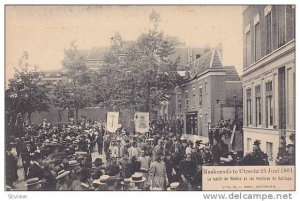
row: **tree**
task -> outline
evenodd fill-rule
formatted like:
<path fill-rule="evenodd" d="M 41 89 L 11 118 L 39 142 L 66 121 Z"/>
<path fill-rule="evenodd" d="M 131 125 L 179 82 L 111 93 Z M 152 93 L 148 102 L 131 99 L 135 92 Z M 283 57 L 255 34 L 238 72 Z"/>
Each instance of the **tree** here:
<path fill-rule="evenodd" d="M 175 48 L 175 44 L 173 41 L 167 40 L 167 38 L 159 29 L 159 24 L 160 18 L 159 14 L 153 11 L 150 16 L 150 21 L 152 25 L 148 32 L 141 35 L 136 43 L 130 46 L 124 47 L 124 42 L 120 36 L 112 37 L 118 41 L 113 41 L 113 45 L 110 52 L 105 59 L 105 66 L 101 73 L 107 75 L 107 82 L 105 87 L 109 89 L 105 94 L 111 107 L 124 108 L 132 108 L 136 110 L 149 112 L 157 109 L 161 101 L 168 100 L 173 93 L 174 88 L 180 81 L 180 77 L 178 76 L 176 71 L 179 59 L 171 60 L 170 55 L 174 53 Z"/>
<path fill-rule="evenodd" d="M 62 109 L 69 109 L 75 111 L 75 119 L 76 125 L 78 122 L 78 110 L 90 106 L 93 102 L 93 95 L 92 89 L 90 86 L 92 79 L 91 73 L 86 66 L 84 61 L 85 55 L 82 51 L 79 51 L 75 42 L 72 42 L 70 48 L 65 51 L 65 57 L 63 61 L 63 67 L 66 73 L 65 73 L 67 78 L 56 85 L 55 87 L 59 92 L 52 100 L 53 104 L 58 107 Z"/>
<path fill-rule="evenodd" d="M 19 113 L 23 118 L 27 113 L 28 117 L 28 121 L 31 122 L 31 113 L 36 112 L 48 111 L 49 107 L 49 99 L 47 93 L 49 90 L 46 85 L 41 79 L 39 73 L 29 69 L 33 67 L 28 63 L 28 56 L 27 52 L 24 52 L 22 57 L 20 58 L 18 66 L 15 70 L 14 78 L 9 80 L 8 87 L 5 92 L 6 106 L 6 112 L 8 120 L 12 123 L 16 121 L 18 115 Z"/>

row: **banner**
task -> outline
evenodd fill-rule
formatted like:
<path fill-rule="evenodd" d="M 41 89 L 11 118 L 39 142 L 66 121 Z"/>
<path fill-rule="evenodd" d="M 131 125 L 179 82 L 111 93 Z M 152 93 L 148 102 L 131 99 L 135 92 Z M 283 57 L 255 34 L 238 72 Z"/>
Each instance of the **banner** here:
<path fill-rule="evenodd" d="M 134 116 L 135 130 L 137 132 L 142 133 L 149 132 L 149 127 L 150 129 L 149 122 L 149 113 L 140 112 L 136 112 Z"/>
<path fill-rule="evenodd" d="M 119 117 L 119 112 L 107 112 L 107 127 L 106 125 L 107 131 L 112 132 L 116 132 L 117 128 L 118 130 L 119 125 L 118 121 Z"/>

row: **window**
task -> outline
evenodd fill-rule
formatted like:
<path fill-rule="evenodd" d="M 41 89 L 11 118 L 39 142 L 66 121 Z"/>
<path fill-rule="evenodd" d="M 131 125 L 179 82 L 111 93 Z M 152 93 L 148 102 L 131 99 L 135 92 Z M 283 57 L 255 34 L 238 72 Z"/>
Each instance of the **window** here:
<path fill-rule="evenodd" d="M 255 87 L 255 96 L 256 96 L 255 101 L 256 113 L 255 111 L 256 126 L 260 126 L 262 121 L 261 106 L 261 99 L 260 86 L 261 85 Z"/>
<path fill-rule="evenodd" d="M 202 84 L 199 89 L 199 106 L 202 106 L 203 102 L 202 88 Z"/>
<path fill-rule="evenodd" d="M 272 85 L 272 81 L 268 81 L 266 84 L 266 115 L 267 113 L 266 118 L 266 123 L 267 127 L 269 127 L 273 126 L 274 116 L 274 109 L 273 102 Z"/>
<path fill-rule="evenodd" d="M 178 100 L 178 107 L 180 111 L 182 107 L 182 101 L 180 100 Z"/>
<path fill-rule="evenodd" d="M 193 103 L 192 104 L 194 109 L 196 106 L 196 93 L 195 88 L 194 86 L 192 90 L 193 92 Z"/>
<path fill-rule="evenodd" d="M 267 125 L 268 127 L 273 125 L 273 104 L 272 95 L 268 96 L 267 97 Z"/>
<path fill-rule="evenodd" d="M 252 124 L 252 114 L 251 99 L 251 89 L 247 89 L 246 92 L 247 103 L 246 106 L 247 104 L 246 111 L 246 121 L 248 122 L 246 122 L 248 126 Z"/>
<path fill-rule="evenodd" d="M 62 110 L 60 109 L 58 109 L 58 122 L 62 122 Z"/>
<path fill-rule="evenodd" d="M 250 32 L 249 30 L 246 34 L 246 65 L 247 67 L 250 66 L 251 62 L 251 39 Z"/>
<path fill-rule="evenodd" d="M 181 110 L 182 108 L 182 100 L 181 91 L 179 91 L 177 95 L 178 104 L 177 102 L 178 106 L 178 109 Z"/>
<path fill-rule="evenodd" d="M 266 84 L 266 91 L 268 92 L 272 91 L 272 81 L 268 81 Z"/>
<path fill-rule="evenodd" d="M 266 153 L 268 157 L 268 160 L 273 161 L 273 143 L 267 142 L 266 145 Z"/>
<path fill-rule="evenodd" d="M 278 6 L 278 47 L 280 47 L 286 43 L 286 6 Z"/>
<path fill-rule="evenodd" d="M 71 121 L 71 119 L 74 119 L 74 111 L 72 110 L 68 110 L 68 120 Z"/>
<path fill-rule="evenodd" d="M 202 56 L 200 54 L 196 54 L 196 59 L 200 58 Z"/>
<path fill-rule="evenodd" d="M 266 31 L 266 54 L 269 54 L 271 51 L 272 37 L 271 39 L 272 35 L 272 28 L 271 11 L 267 11 L 269 12 L 265 15 Z"/>
<path fill-rule="evenodd" d="M 252 150 L 251 151 L 252 145 L 252 139 L 251 138 L 247 138 L 247 152 L 251 152 Z"/>
<path fill-rule="evenodd" d="M 185 100 L 186 98 L 185 102 L 186 108 L 187 110 L 189 106 L 189 100 L 188 99 L 189 97 L 187 89 L 185 92 Z"/>
<path fill-rule="evenodd" d="M 260 57 L 261 53 L 260 48 L 260 23 L 258 22 L 255 26 L 255 61 L 257 61 Z"/>

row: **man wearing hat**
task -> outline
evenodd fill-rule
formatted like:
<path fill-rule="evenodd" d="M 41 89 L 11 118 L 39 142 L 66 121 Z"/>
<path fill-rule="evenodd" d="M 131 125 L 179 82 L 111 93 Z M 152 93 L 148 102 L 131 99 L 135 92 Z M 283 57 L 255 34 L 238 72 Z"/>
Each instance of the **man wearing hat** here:
<path fill-rule="evenodd" d="M 262 151 L 260 147 L 260 143 L 261 144 L 259 140 L 255 140 L 253 144 L 253 153 L 261 153 Z"/>
<path fill-rule="evenodd" d="M 217 144 L 213 145 L 212 149 L 211 149 L 215 165 L 219 165 L 220 163 L 220 158 L 222 157 L 226 157 L 228 155 L 229 151 L 228 145 L 224 143 L 224 141 L 220 138 L 222 137 L 219 137 L 215 138 L 217 142 Z"/>
<path fill-rule="evenodd" d="M 39 177 L 37 178 L 42 179 L 44 176 L 44 171 L 42 166 L 41 166 L 43 159 L 42 155 L 41 154 L 36 152 L 36 153 L 33 154 L 31 164 L 28 169 L 28 178 L 32 178 Z"/>
<path fill-rule="evenodd" d="M 60 191 L 64 191 L 68 190 L 68 183 L 67 185 L 68 176 L 70 172 L 71 171 L 62 170 L 60 171 L 59 171 L 57 176 L 56 179 L 57 181 L 56 190 Z"/>
<path fill-rule="evenodd" d="M 255 140 L 253 144 L 253 152 L 251 154 L 252 158 L 253 156 L 254 164 L 252 165 L 269 165 L 267 153 L 266 155 L 260 148 L 260 144 L 261 144 L 259 140 Z"/>
<path fill-rule="evenodd" d="M 143 175 L 143 173 L 139 172 L 135 172 L 129 179 L 128 181 L 135 184 L 136 189 L 139 190 L 143 190 L 145 181 L 146 181 L 146 179 Z"/>
<path fill-rule="evenodd" d="M 41 186 L 42 180 L 41 181 L 38 177 L 34 177 L 36 178 L 33 178 L 26 180 L 26 184 L 25 185 L 27 186 L 27 190 L 30 191 L 36 191 L 41 190 Z"/>
<path fill-rule="evenodd" d="M 106 173 L 107 174 L 111 176 L 114 176 L 119 174 L 120 170 L 119 167 L 119 163 L 118 165 L 117 160 L 116 158 L 112 158 L 108 161 L 107 162 L 105 171 Z"/>
<path fill-rule="evenodd" d="M 89 180 L 91 176 L 90 170 L 85 168 L 83 168 L 82 170 L 81 168 L 80 175 L 80 179 L 79 177 L 81 184 L 79 186 L 75 186 L 74 190 L 79 191 L 88 191 L 93 190 L 93 187 L 89 185 Z"/>
<path fill-rule="evenodd" d="M 106 168 L 102 165 L 105 163 L 103 163 L 101 158 L 96 158 L 94 162 L 93 163 L 95 167 L 94 172 L 93 170 L 92 177 L 93 179 L 97 179 L 101 177 L 100 176 L 102 175 L 102 170 L 103 170 Z"/>
<path fill-rule="evenodd" d="M 95 191 L 107 191 L 108 189 L 108 185 L 106 183 L 107 179 L 111 176 L 107 175 L 102 175 L 100 178 L 93 181 L 93 185 L 95 189 Z"/>
<path fill-rule="evenodd" d="M 42 163 L 43 168 L 44 166 L 44 177 L 46 181 L 46 182 L 42 184 L 43 190 L 52 191 L 56 190 L 56 179 L 55 177 L 57 176 L 55 171 L 54 170 L 54 164 L 55 160 L 47 159 L 45 159 Z"/>
<path fill-rule="evenodd" d="M 203 165 L 203 160 L 201 150 L 202 147 L 201 146 L 202 143 L 203 145 L 202 140 L 197 140 L 195 143 L 195 148 L 194 148 L 192 153 L 192 157 L 195 161 L 197 164 L 198 165 Z"/>

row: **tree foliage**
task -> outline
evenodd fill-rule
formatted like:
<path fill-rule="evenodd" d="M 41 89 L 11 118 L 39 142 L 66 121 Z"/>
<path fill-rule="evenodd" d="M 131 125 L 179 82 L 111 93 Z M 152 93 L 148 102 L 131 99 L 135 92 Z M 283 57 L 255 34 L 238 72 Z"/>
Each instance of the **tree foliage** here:
<path fill-rule="evenodd" d="M 8 87 L 5 92 L 6 106 L 6 113 L 10 121 L 14 122 L 16 118 L 19 113 L 24 117 L 25 114 L 28 114 L 29 122 L 32 113 L 37 112 L 48 111 L 49 107 L 49 99 L 47 94 L 49 90 L 46 85 L 41 79 L 39 74 L 36 71 L 30 70 L 32 67 L 28 62 L 28 55 L 25 51 L 20 60 L 17 68 L 15 68 L 15 73 L 13 78 L 9 80 Z"/>
<path fill-rule="evenodd" d="M 81 51 L 79 51 L 77 46 L 75 42 L 72 42 L 69 49 L 65 50 L 65 57 L 62 63 L 64 70 L 66 79 L 64 79 L 60 82 L 55 85 L 55 90 L 59 92 L 53 97 L 52 102 L 54 105 L 62 109 L 68 109 L 76 111 L 76 122 L 78 122 L 78 110 L 92 105 L 93 101 L 93 92 L 90 86 L 92 82 L 92 75 L 86 66 L 84 60 L 86 55 Z"/>
<path fill-rule="evenodd" d="M 108 107 L 119 108 L 130 108 L 134 110 L 149 111 L 157 109 L 161 101 L 168 100 L 173 93 L 173 89 L 180 80 L 180 78 L 177 74 L 176 71 L 179 59 L 173 60 L 169 56 L 174 53 L 175 47 L 175 43 L 167 38 L 159 29 L 158 24 L 160 20 L 159 14 L 153 11 L 150 16 L 150 21 L 152 26 L 147 33 L 143 33 L 134 44 L 128 45 L 124 42 L 119 34 L 112 38 L 112 46 L 111 51 L 105 56 L 105 66 L 102 70 L 101 74 L 106 76 L 106 81 L 100 84 L 106 89 L 103 93 L 105 103 Z"/>

